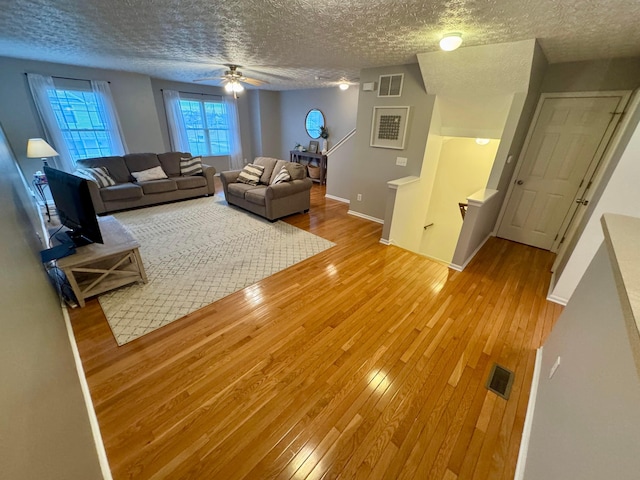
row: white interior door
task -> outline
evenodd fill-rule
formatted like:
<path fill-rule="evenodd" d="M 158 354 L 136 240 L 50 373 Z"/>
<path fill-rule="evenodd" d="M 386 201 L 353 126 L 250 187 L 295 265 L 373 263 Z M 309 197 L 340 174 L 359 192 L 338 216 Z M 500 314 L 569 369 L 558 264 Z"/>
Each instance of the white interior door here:
<path fill-rule="evenodd" d="M 542 98 L 542 102 L 508 201 L 498 233 L 500 237 L 548 250 L 552 248 L 565 219 L 577 206 L 578 195 L 588 171 L 592 172 L 600 158 L 605 137 L 610 134 L 612 121 L 621 98 L 616 96 L 594 97 Z"/>

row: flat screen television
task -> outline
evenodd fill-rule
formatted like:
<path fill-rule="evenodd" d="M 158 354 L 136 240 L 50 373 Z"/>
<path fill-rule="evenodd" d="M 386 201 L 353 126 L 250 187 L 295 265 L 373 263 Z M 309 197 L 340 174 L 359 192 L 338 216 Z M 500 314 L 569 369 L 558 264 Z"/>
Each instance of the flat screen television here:
<path fill-rule="evenodd" d="M 55 236 L 62 244 L 72 242 L 77 247 L 93 243 L 104 243 L 95 211 L 90 194 L 88 180 L 50 167 L 45 166 L 44 171 L 55 205 L 61 223 L 71 230 Z"/>

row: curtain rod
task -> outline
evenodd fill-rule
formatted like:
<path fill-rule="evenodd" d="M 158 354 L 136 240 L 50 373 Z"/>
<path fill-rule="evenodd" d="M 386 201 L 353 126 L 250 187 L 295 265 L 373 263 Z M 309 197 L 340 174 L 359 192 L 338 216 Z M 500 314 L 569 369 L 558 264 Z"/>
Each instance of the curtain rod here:
<path fill-rule="evenodd" d="M 185 91 L 177 90 L 179 93 L 183 93 L 191 95 L 213 96 L 218 96 L 222 97 L 224 95 L 220 94 L 206 93 L 193 92 L 189 92 Z M 160 91 L 162 92 L 166 89 L 162 89 L 161 87 Z M 218 88 L 222 88 L 220 87 L 215 87 Z"/>
<path fill-rule="evenodd" d="M 92 80 L 76 78 L 58 76 L 54 75 L 51 75 L 52 78 L 64 79 L 82 81 L 86 81 L 90 82 Z M 25 76 L 27 76 L 27 75 L 32 72 L 24 72 Z M 112 83 L 109 81 L 107 81 L 108 84 Z"/>

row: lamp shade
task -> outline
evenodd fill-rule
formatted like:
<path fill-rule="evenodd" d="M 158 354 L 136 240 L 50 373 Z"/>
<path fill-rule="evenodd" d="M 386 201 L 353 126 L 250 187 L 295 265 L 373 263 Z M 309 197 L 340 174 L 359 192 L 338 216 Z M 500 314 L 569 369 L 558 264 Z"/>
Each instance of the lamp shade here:
<path fill-rule="evenodd" d="M 28 140 L 27 151 L 27 158 L 45 158 L 57 156 L 59 155 L 46 141 L 41 138 L 33 138 Z"/>

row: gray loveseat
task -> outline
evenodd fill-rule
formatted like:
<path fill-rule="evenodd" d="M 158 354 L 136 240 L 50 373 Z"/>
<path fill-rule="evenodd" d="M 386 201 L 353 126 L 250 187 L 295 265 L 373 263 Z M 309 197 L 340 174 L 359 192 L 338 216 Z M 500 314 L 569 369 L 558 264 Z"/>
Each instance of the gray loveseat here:
<path fill-rule="evenodd" d="M 135 153 L 122 156 L 103 157 L 77 160 L 77 168 L 85 168 L 106 167 L 110 175 L 115 181 L 116 185 L 100 188 L 96 182 L 89 181 L 91 197 L 97 214 L 102 214 L 115 211 L 215 194 L 214 181 L 215 168 L 203 164 L 203 173 L 191 176 L 181 176 L 180 163 L 181 158 L 191 157 L 191 153 L 181 152 L 169 152 L 164 154 L 144 153 Z M 160 166 L 169 178 L 165 179 L 136 182 L 130 172 L 138 172 Z"/>
<path fill-rule="evenodd" d="M 307 177 L 306 168 L 300 164 L 267 157 L 257 157 L 253 163 L 265 167 L 258 185 L 250 185 L 236 181 L 241 170 L 221 172 L 220 176 L 222 183 L 226 200 L 230 204 L 238 206 L 273 221 L 279 218 L 296 213 L 309 211 L 310 205 L 310 192 L 312 185 L 312 180 Z M 284 164 L 287 169 L 292 180 L 281 183 L 273 184 L 274 179 Z"/>

